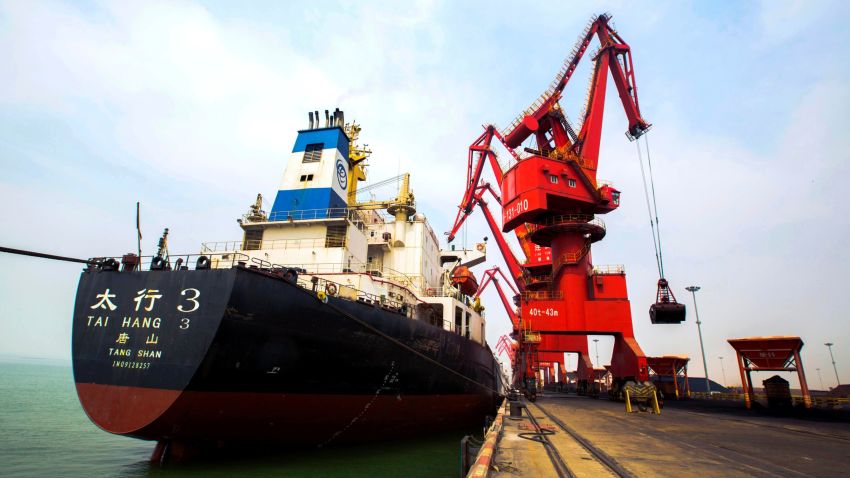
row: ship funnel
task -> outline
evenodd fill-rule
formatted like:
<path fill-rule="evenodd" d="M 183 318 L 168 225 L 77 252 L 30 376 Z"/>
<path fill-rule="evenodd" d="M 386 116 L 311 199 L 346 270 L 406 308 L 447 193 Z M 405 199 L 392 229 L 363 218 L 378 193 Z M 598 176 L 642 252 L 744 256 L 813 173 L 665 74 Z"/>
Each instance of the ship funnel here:
<path fill-rule="evenodd" d="M 337 107 L 334 112 L 333 118 L 335 119 L 333 126 L 344 127 L 344 113 Z"/>
<path fill-rule="evenodd" d="M 325 128 L 330 127 L 330 123 L 329 110 L 325 110 Z"/>
<path fill-rule="evenodd" d="M 312 111 L 308 113 L 309 119 L 309 129 L 314 129 L 314 120 L 313 113 Z"/>
<path fill-rule="evenodd" d="M 314 113 L 315 123 L 315 128 L 319 128 L 320 126 L 320 119 L 319 112 L 317 109 Z"/>

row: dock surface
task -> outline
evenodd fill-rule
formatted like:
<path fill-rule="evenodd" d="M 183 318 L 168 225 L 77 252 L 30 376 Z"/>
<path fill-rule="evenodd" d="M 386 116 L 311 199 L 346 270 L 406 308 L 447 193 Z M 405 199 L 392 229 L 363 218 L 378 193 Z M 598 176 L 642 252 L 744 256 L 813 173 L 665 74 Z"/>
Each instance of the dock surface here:
<path fill-rule="evenodd" d="M 850 470 L 850 423 L 818 421 L 771 417 L 734 410 L 713 410 L 684 402 L 669 403 L 660 416 L 649 413 L 625 413 L 623 403 L 559 393 L 548 393 L 533 403 L 525 401 L 521 418 L 504 414 L 502 433 L 494 451 L 488 477 L 603 476 L 642 476 L 757 477 L 777 476 L 798 477 L 841 476 Z"/>

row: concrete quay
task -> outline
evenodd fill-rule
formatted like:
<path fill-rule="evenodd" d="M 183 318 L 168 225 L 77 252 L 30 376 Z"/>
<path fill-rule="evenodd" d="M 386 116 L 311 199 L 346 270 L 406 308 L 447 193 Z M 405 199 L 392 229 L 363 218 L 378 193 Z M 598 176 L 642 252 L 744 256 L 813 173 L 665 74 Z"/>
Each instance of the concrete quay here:
<path fill-rule="evenodd" d="M 843 422 L 769 416 L 735 407 L 715 407 L 700 401 L 668 402 L 660 415 L 648 413 L 626 413 L 624 403 L 565 394 L 548 392 L 534 403 L 522 401 L 522 417 L 511 416 L 507 403 L 489 438 L 492 447 L 469 475 L 477 477 L 570 477 L 627 476 L 772 477 L 779 476 L 798 477 L 843 476 L 850 470 L 850 422 Z"/>

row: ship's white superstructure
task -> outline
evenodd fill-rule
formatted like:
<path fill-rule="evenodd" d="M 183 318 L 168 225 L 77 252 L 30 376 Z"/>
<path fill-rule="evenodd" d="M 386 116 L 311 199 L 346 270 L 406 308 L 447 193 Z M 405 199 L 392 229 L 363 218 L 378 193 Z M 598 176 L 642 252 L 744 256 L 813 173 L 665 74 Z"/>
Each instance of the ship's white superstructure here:
<path fill-rule="evenodd" d="M 345 124 L 339 109 L 331 117 L 326 109 L 325 127 L 320 127 L 318 112 L 310 114 L 310 128 L 299 131 L 270 213 L 263 212 L 261 195 L 240 222 L 244 234 L 242 240 L 204 243 L 201 252 L 213 256 L 213 267 L 230 267 L 226 254 L 232 253 L 251 266 L 297 272 L 298 282 L 306 287 L 324 287 L 326 293 L 397 310 L 412 320 L 422 320 L 465 336 L 481 344 L 485 344 L 485 322 L 480 304 L 465 293 L 478 287 L 462 287 L 461 281 L 475 281 L 466 268 L 485 261 L 486 243 L 479 243 L 472 249 L 441 251 L 437 237 L 423 214 L 417 213 L 408 175 L 399 176 L 397 197 L 389 200 L 357 202 L 356 193 L 358 182 L 365 180 L 365 162 L 370 152 L 355 144 L 360 128 L 355 124 Z M 456 271 L 460 270 L 469 275 L 459 280 Z"/>

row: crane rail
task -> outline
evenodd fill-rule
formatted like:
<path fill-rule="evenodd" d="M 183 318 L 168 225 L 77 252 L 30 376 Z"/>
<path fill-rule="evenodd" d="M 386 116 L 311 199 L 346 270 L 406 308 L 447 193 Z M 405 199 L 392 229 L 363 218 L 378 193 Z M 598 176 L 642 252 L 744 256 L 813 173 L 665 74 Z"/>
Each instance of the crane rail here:
<path fill-rule="evenodd" d="M 564 422 L 548 411 L 541 404 L 535 403 L 533 405 L 548 418 L 584 448 L 596 459 L 615 475 L 624 478 L 631 478 L 635 476 L 626 469 L 613 458 L 595 445 L 589 440 L 564 423 Z"/>
<path fill-rule="evenodd" d="M 558 451 L 556 447 L 552 444 L 547 435 L 555 434 L 551 430 L 542 428 L 539 424 L 534 416 L 528 410 L 526 405 L 527 416 L 536 430 L 532 433 L 523 433 L 518 436 L 540 443 L 544 446 L 547 455 L 553 467 L 555 472 L 559 478 L 574 478 L 575 474 L 570 469 Z"/>

